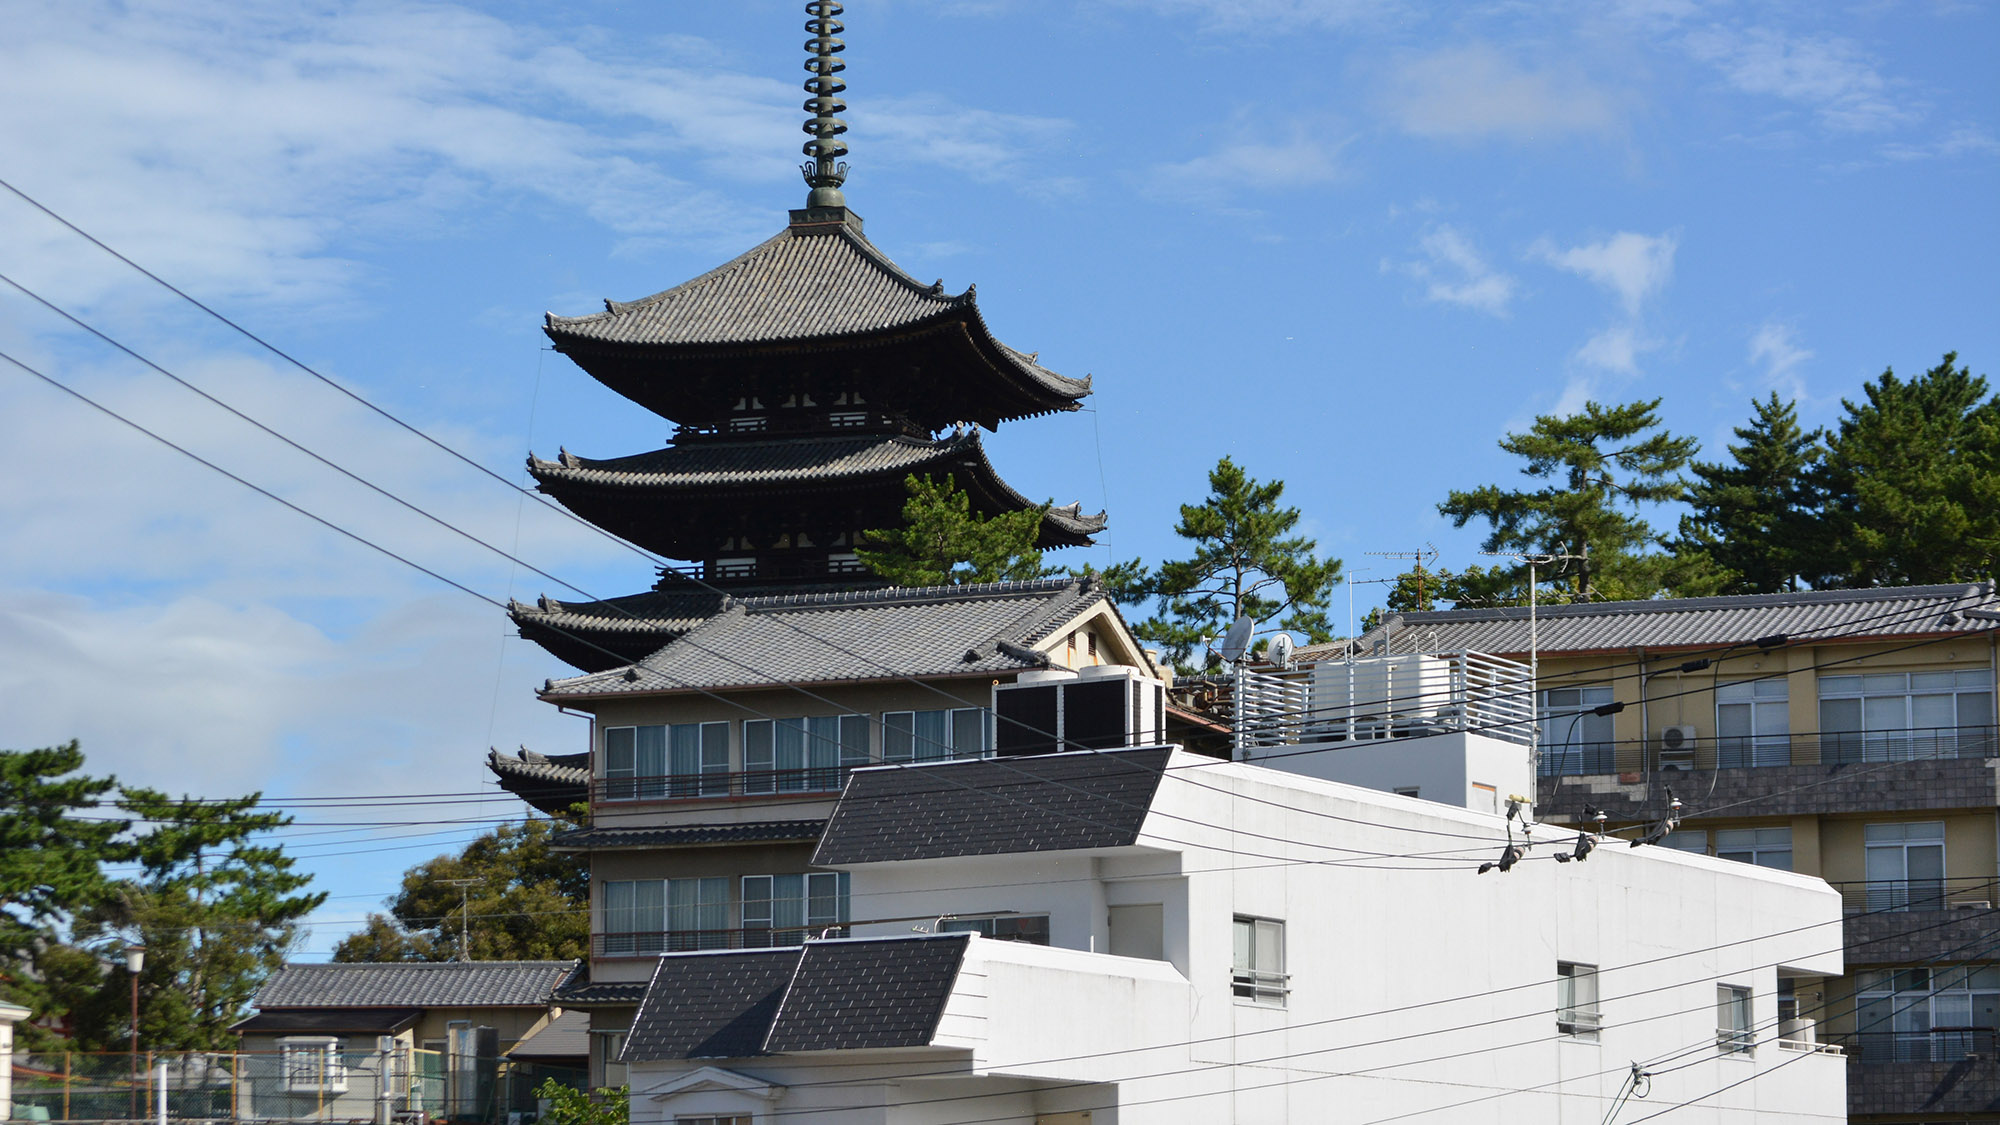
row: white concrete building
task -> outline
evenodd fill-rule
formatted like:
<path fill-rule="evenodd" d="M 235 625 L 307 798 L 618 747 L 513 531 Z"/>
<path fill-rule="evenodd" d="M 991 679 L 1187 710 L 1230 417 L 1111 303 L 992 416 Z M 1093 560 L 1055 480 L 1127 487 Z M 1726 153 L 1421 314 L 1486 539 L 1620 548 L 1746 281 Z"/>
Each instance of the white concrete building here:
<path fill-rule="evenodd" d="M 626 1045 L 634 1122 L 1026 1123 L 1248 1122 L 1600 1122 L 1627 1089 L 1634 1063 L 1650 1073 L 1631 1115 L 1689 1101 L 1675 1121 L 1807 1122 L 1844 1114 L 1844 1067 L 1786 1007 L 1785 979 L 1841 973 L 1840 899 L 1818 879 L 1612 840 L 1575 862 L 1576 836 L 1542 828 L 1511 870 L 1477 874 L 1510 840 L 1504 817 L 1157 747 L 867 769 L 854 774 L 817 846 L 813 865 L 849 873 L 854 936 L 779 949 L 670 954 L 661 958 Z"/>

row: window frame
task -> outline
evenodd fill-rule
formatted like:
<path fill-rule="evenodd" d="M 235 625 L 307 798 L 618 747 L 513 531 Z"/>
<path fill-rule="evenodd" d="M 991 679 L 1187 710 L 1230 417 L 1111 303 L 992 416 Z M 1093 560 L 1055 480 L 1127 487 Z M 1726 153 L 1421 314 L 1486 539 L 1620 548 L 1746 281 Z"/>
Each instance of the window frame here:
<path fill-rule="evenodd" d="M 1791 826 L 1787 825 L 1724 829 L 1718 828 L 1713 831 L 1714 855 L 1718 858 L 1747 863 L 1769 869 L 1789 871 L 1794 870 L 1794 846 Z M 1784 863 L 1766 862 L 1767 858 L 1774 859 L 1779 855 L 1784 857 Z M 1783 833 L 1782 845 L 1778 841 L 1778 833 Z M 1746 840 L 1744 834 L 1750 834 Z"/>
<path fill-rule="evenodd" d="M 1764 767 L 1789 765 L 1791 760 L 1789 681 L 1785 676 L 1719 683 L 1715 690 L 1715 745 L 1716 765 L 1720 768 Z M 1726 734 L 1724 730 L 1725 712 L 1734 716 L 1739 710 L 1748 733 Z"/>
<path fill-rule="evenodd" d="M 838 715 L 804 716 L 785 719 L 747 719 L 742 721 L 743 766 L 741 792 L 745 795 L 767 795 L 796 792 L 829 792 L 841 789 L 850 770 L 870 764 L 869 715 L 851 713 Z"/>
<path fill-rule="evenodd" d="M 601 880 L 601 928 L 597 942 L 602 956 L 649 955 L 672 951 L 729 948 L 734 928 L 731 924 L 730 877 L 708 877 L 669 879 Z M 630 904 L 614 906 L 613 901 L 629 894 Z M 640 924 L 649 920 L 643 915 L 654 912 L 651 928 Z M 676 921 L 696 923 L 676 926 Z M 616 928 L 621 921 L 629 928 Z"/>
<path fill-rule="evenodd" d="M 1908 760 L 1959 755 L 1964 741 L 1983 753 L 1991 753 L 1995 719 L 1994 671 L 1989 667 L 1912 672 L 1860 673 L 1818 677 L 1816 689 L 1823 763 Z M 1918 700 L 1950 699 L 1954 718 L 1950 726 L 1917 725 Z M 1853 718 L 1832 718 L 1828 704 L 1853 703 Z M 1982 699 L 1968 712 L 1969 697 Z M 1950 677 L 1950 686 L 1934 681 Z M 1886 703 L 1900 698 L 1900 708 Z"/>
<path fill-rule="evenodd" d="M 740 876 L 741 925 L 745 947 L 771 947 L 800 944 L 825 931 L 844 931 L 850 921 L 850 882 L 848 872 L 812 871 Z M 780 903 L 797 903 L 797 921 L 780 917 Z M 785 890 L 790 890 L 789 882 L 797 879 L 797 894 L 780 894 L 780 880 L 786 881 Z"/>
<path fill-rule="evenodd" d="M 1717 1013 L 1717 1046 L 1722 1055 L 1749 1058 L 1754 1054 L 1754 991 L 1750 986 L 1718 982 L 1716 995 Z"/>
<path fill-rule="evenodd" d="M 920 710 L 884 711 L 881 716 L 882 728 L 881 762 L 887 763 L 916 764 L 988 757 L 993 751 L 993 722 L 991 709 L 984 707 L 968 706 Z M 937 720 L 943 738 L 920 734 L 920 716 L 943 716 Z M 977 746 L 969 749 L 958 744 L 966 737 L 976 739 Z M 939 746 L 939 752 L 928 754 L 920 752 L 923 746 Z"/>
<path fill-rule="evenodd" d="M 286 1036 L 278 1040 L 281 1053 L 281 1068 L 286 1092 L 345 1093 L 349 1089 L 347 1060 L 341 1050 L 342 1040 L 334 1036 Z"/>
<path fill-rule="evenodd" d="M 1010 941 L 1043 946 L 1050 945 L 1050 914 L 1042 913 L 962 916 L 944 919 L 937 929 L 939 933 L 958 932 L 974 933 L 991 940 Z M 1003 929 L 1016 931 L 1002 933 Z"/>
<path fill-rule="evenodd" d="M 732 751 L 730 729 L 732 724 L 724 720 L 671 724 L 622 724 L 601 729 L 604 762 L 602 798 L 607 801 L 682 799 L 729 795 Z M 660 772 L 648 772 L 647 757 L 657 757 Z M 629 731 L 629 745 L 617 745 L 623 738 Z M 691 732 L 684 746 L 681 732 Z M 676 765 L 691 765 L 692 769 L 677 769 Z"/>
<path fill-rule="evenodd" d="M 1943 909 L 1948 859 L 1945 821 L 1882 821 L 1864 824 L 1864 886 L 1869 912 L 1916 910 L 1920 903 L 1932 904 L 1928 908 Z M 1937 874 L 1911 876 L 1911 852 L 1935 849 Z M 1878 860 L 1895 852 L 1901 875 L 1878 876 Z M 1911 829 L 1925 829 L 1924 835 L 1912 836 Z M 1888 829 L 1898 830 L 1893 837 Z"/>
<path fill-rule="evenodd" d="M 1613 689 L 1607 685 L 1575 685 L 1543 688 L 1535 692 L 1536 720 L 1540 729 L 1538 767 L 1539 777 L 1577 776 L 1616 772 L 1615 716 L 1588 714 L 1590 709 L 1614 702 Z M 1557 705 L 1550 701 L 1556 693 L 1576 693 L 1577 702 Z M 1575 725 L 1574 739 L 1569 738 L 1572 721 Z M 1607 768 L 1593 769 L 1594 764 Z"/>
<path fill-rule="evenodd" d="M 1267 1007 L 1285 1007 L 1288 1003 L 1290 974 L 1286 971 L 1286 929 L 1284 920 L 1238 914 L 1232 917 L 1232 949 L 1231 982 L 1233 998 L 1238 1002 Z M 1266 938 L 1271 949 L 1275 950 L 1276 967 L 1260 965 L 1259 949 L 1266 945 Z"/>
<path fill-rule="evenodd" d="M 1557 1002 L 1556 1017 L 1558 1031 L 1572 1041 L 1597 1042 L 1603 1023 L 1600 1004 L 1599 971 L 1597 965 L 1568 961 L 1557 961 Z"/>

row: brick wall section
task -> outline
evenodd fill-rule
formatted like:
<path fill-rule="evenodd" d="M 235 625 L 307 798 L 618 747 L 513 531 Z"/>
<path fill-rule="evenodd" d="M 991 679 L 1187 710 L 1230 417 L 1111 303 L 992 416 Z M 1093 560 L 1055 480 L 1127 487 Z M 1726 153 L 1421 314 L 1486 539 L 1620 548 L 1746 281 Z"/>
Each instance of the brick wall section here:
<path fill-rule="evenodd" d="M 1784 816 L 1863 812 L 1889 813 L 1994 807 L 2000 800 L 1995 768 L 2000 759 L 1956 758 L 1899 762 L 1727 769 L 1647 776 L 1648 780 L 1621 784 L 1618 775 L 1589 775 L 1538 779 L 1539 812 L 1548 819 L 1568 820 L 1585 804 L 1606 811 L 1613 825 L 1656 819 L 1664 811 L 1668 786 L 1684 802 L 1686 814 L 1697 815 L 1708 809 L 1730 817 Z"/>
<path fill-rule="evenodd" d="M 1990 1057 L 1965 1059 L 1953 1062 L 1863 1063 L 1851 1055 L 1848 1062 L 1848 1096 L 1851 1118 L 1877 1114 L 1960 1114 L 2000 1110 L 2000 1062 Z"/>
<path fill-rule="evenodd" d="M 1918 964 L 1937 957 L 1943 963 L 2000 958 L 2000 910 L 1954 910 L 1940 911 L 1919 910 L 1847 916 L 1844 927 L 1845 958 L 1851 972 L 1856 966 Z"/>

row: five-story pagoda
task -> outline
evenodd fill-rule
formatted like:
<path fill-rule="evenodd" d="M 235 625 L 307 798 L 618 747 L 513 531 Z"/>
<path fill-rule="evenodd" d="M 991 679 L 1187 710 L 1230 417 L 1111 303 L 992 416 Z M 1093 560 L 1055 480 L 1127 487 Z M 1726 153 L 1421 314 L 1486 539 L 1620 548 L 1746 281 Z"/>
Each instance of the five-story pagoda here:
<path fill-rule="evenodd" d="M 972 287 L 957 296 L 913 279 L 864 237 L 862 219 L 844 205 L 845 155 L 838 2 L 809 2 L 805 166 L 808 201 L 776 236 L 716 269 L 663 292 L 580 317 L 547 316 L 545 330 L 556 348 L 613 391 L 677 424 L 665 449 L 599 461 L 562 452 L 555 461 L 528 458 L 539 488 L 586 520 L 658 555 L 693 565 L 663 568 L 653 591 L 599 602 L 516 604 L 510 610 L 523 634 L 582 671 L 598 671 L 636 662 L 719 611 L 728 597 L 880 586 L 853 553 L 862 531 L 899 524 L 909 475 L 951 476 L 984 516 L 1039 506 L 1002 481 L 985 456 L 976 427 L 1077 408 L 1091 382 L 1062 376 L 993 338 L 978 310 Z M 1086 546 L 1105 521 L 1072 505 L 1045 512 L 1038 546 Z"/>

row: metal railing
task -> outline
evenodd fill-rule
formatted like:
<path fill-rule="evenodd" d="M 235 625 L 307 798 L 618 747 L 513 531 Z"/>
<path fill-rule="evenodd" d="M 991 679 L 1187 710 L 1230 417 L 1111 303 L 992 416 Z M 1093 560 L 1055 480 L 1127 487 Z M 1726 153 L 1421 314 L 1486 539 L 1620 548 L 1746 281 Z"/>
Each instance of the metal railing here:
<path fill-rule="evenodd" d="M 1844 1048 L 1847 1054 L 1865 1064 L 1902 1063 L 1955 1062 L 1974 1055 L 1989 1059 L 1993 1057 L 2000 1031 L 1990 1027 L 1937 1027 L 1918 1031 L 1876 1031 L 1850 1032 L 1828 1037 L 1829 1041 Z"/>
<path fill-rule="evenodd" d="M 656 956 L 662 953 L 761 948 L 798 945 L 812 938 L 848 936 L 844 924 L 794 927 L 744 927 L 724 929 L 636 932 L 600 932 L 591 935 L 591 954 L 597 957 Z"/>
<path fill-rule="evenodd" d="M 332 1041 L 331 1049 L 245 1052 L 141 1053 L 136 1068 L 131 1053 L 15 1052 L 12 1057 L 12 1095 L 15 1120 L 85 1121 L 261 1121 L 372 1122 L 380 1120 L 449 1121 L 470 1125 L 502 1125 L 511 1115 L 536 1111 L 535 1089 L 547 1077 L 581 1089 L 587 1080 L 583 1070 L 486 1058 L 452 1068 L 443 1053 L 398 1046 L 388 1051 L 376 1049 L 373 1036 L 348 1036 Z"/>
<path fill-rule="evenodd" d="M 1779 735 L 1717 737 L 1700 734 L 1685 752 L 1701 768 L 1750 769 L 1794 765 L 1829 765 L 1943 759 L 1976 759 L 2000 756 L 2000 726 L 1980 725 L 1869 733 L 1819 732 Z M 1565 749 L 1560 743 L 1546 742 L 1541 746 L 1543 776 L 1618 773 L 1620 750 L 1625 751 L 1626 769 L 1657 768 L 1659 736 L 1657 731 L 1648 740 L 1573 742 Z"/>
<path fill-rule="evenodd" d="M 1478 652 L 1464 651 L 1423 656 L 1430 664 L 1414 665 L 1412 657 L 1366 658 L 1348 662 L 1329 662 L 1281 674 L 1236 667 L 1228 687 L 1228 704 L 1239 748 L 1323 741 L 1363 741 L 1418 737 L 1469 730 L 1497 740 L 1528 745 L 1536 715 L 1528 666 Z M 1336 664 L 1348 669 L 1344 688 L 1321 684 L 1322 673 Z"/>
<path fill-rule="evenodd" d="M 1238 968 L 1232 971 L 1232 989 L 1235 997 L 1269 1005 L 1284 1005 L 1289 993 L 1289 974 Z"/>
<path fill-rule="evenodd" d="M 1557 1022 L 1559 1032 L 1581 1038 L 1592 1039 L 1596 1038 L 1603 1025 L 1603 1017 L 1600 1011 L 1582 1008 L 1566 1008 L 1557 1010 Z"/>
<path fill-rule="evenodd" d="M 601 778 L 593 784 L 599 801 L 688 800 L 819 792 L 836 793 L 844 787 L 848 774 L 865 763 L 850 765 L 770 770 L 714 772 L 623 778 Z"/>
<path fill-rule="evenodd" d="M 1828 884 L 1841 894 L 1844 911 L 1850 914 L 1898 911 L 1961 910 L 1972 913 L 1992 910 L 2000 895 L 2000 881 L 1990 876 L 1927 878 L 1832 882 Z"/>

